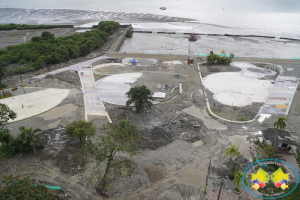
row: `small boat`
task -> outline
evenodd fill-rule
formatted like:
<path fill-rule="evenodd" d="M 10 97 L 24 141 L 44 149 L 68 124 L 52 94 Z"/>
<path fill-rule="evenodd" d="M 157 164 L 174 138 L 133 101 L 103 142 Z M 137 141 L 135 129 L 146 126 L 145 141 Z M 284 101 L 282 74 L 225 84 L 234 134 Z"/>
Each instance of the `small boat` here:
<path fill-rule="evenodd" d="M 166 10 L 166 7 L 160 7 L 161 10 Z"/>

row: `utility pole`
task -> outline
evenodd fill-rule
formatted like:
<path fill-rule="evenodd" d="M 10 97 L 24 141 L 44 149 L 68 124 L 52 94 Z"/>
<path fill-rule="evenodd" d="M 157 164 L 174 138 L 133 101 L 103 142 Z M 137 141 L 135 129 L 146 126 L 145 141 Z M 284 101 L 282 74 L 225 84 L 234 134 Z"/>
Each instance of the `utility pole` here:
<path fill-rule="evenodd" d="M 217 200 L 221 199 L 220 198 L 221 191 L 222 189 L 223 182 L 222 180 L 221 184 L 218 196 L 218 199 Z"/>
<path fill-rule="evenodd" d="M 205 188 L 204 195 L 206 194 L 208 182 L 208 177 L 209 177 L 211 162 L 211 158 L 210 161 L 208 169 L 208 174 L 207 175 Z"/>
<path fill-rule="evenodd" d="M 19 73 L 21 81 L 21 85 L 23 85 L 21 87 L 23 88 L 24 94 L 26 93 L 24 87 L 22 79 L 20 69 L 20 65 L 19 68 Z"/>

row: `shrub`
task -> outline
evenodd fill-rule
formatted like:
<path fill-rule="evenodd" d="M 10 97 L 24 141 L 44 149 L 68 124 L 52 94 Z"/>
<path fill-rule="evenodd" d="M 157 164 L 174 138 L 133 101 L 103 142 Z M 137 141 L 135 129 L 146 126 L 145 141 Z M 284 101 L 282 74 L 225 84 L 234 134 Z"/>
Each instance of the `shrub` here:
<path fill-rule="evenodd" d="M 2 83 L 0 83 L 0 88 L 6 88 L 8 86 L 6 84 Z"/>
<path fill-rule="evenodd" d="M 30 177 L 20 178 L 19 174 L 16 176 L 10 175 L 6 176 L 3 177 L 5 178 L 1 181 L 0 179 L 0 199 L 30 199 L 57 199 L 48 189 L 45 185 L 37 185 L 30 181 Z"/>
<path fill-rule="evenodd" d="M 247 120 L 243 117 L 238 117 L 238 121 L 245 121 Z"/>
<path fill-rule="evenodd" d="M 2 91 L 2 95 L 0 92 L 0 99 L 8 98 L 13 96 L 13 94 L 7 91 Z"/>
<path fill-rule="evenodd" d="M 134 33 L 130 30 L 127 30 L 125 35 L 127 38 L 131 38 L 132 37 L 132 33 Z"/>
<path fill-rule="evenodd" d="M 228 57 L 225 52 L 226 51 L 222 51 L 222 54 L 218 55 L 219 54 L 214 54 L 212 50 L 209 55 L 207 57 L 207 64 L 210 65 L 229 65 L 231 63 L 232 59 L 234 56 L 234 54 L 230 53 L 230 56 Z"/>

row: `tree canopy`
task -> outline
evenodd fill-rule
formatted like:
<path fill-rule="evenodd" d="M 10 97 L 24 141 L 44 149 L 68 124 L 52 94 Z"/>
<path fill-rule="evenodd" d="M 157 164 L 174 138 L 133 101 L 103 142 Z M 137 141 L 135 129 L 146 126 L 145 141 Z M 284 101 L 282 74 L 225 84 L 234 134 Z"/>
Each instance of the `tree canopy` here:
<path fill-rule="evenodd" d="M 0 50 L 0 81 L 5 78 L 5 74 L 7 75 L 22 73 L 26 73 L 26 72 L 40 69 L 48 65 L 55 64 L 68 61 L 73 58 L 82 57 L 87 55 L 104 44 L 107 39 L 109 34 L 111 34 L 119 28 L 119 23 L 110 21 L 103 21 L 99 23 L 99 30 L 87 31 L 83 33 L 76 33 L 70 36 L 62 37 L 55 38 L 53 34 L 47 31 L 42 32 L 41 36 L 32 37 L 31 42 L 25 43 L 18 45 L 12 46 L 8 46 L 6 50 Z M 19 69 L 9 69 L 6 74 L 2 72 L 4 72 L 3 67 L 7 66 L 13 63 L 26 64 Z"/>
<path fill-rule="evenodd" d="M 0 131 L 4 130 L 8 121 L 11 119 L 12 120 L 16 118 L 17 116 L 17 114 L 13 111 L 5 104 L 0 103 Z"/>
<path fill-rule="evenodd" d="M 36 147 L 37 143 L 41 141 L 41 137 L 40 136 L 35 133 L 37 133 L 43 131 L 40 129 L 33 129 L 32 127 L 30 128 L 22 126 L 20 127 L 19 128 L 20 132 L 21 132 L 17 139 L 18 139 L 19 142 L 22 143 L 22 148 L 24 151 L 28 151 L 33 150 L 36 156 Z"/>
<path fill-rule="evenodd" d="M 277 120 L 274 124 L 274 127 L 278 129 L 284 130 L 286 126 L 286 122 L 285 121 L 289 120 L 285 117 L 283 117 L 279 116 Z"/>
<path fill-rule="evenodd" d="M 137 113 L 139 113 L 145 110 L 146 109 L 150 109 L 153 103 L 150 101 L 155 99 L 151 96 L 151 91 L 144 85 L 141 86 L 136 86 L 130 89 L 126 94 L 127 95 L 129 99 L 126 103 L 126 106 L 130 106 L 133 102 L 136 109 Z"/>
<path fill-rule="evenodd" d="M 70 28 L 74 26 L 72 25 L 32 25 L 20 24 L 16 24 L 13 23 L 9 24 L 1 24 L 0 26 L 0 30 L 10 30 L 15 29 L 19 30 L 32 29 L 42 29 L 59 28 Z"/>
<path fill-rule="evenodd" d="M 101 31 L 108 32 L 106 33 L 111 34 L 117 30 L 120 26 L 121 25 L 117 22 L 113 21 L 101 21 L 98 25 L 98 29 Z"/>
<path fill-rule="evenodd" d="M 212 65 L 229 65 L 234 57 L 234 53 L 233 55 L 231 52 L 229 56 L 227 56 L 225 51 L 223 50 L 221 53 L 223 54 L 214 54 L 213 50 L 212 52 L 211 50 L 210 53 L 207 57 L 207 64 Z"/>
<path fill-rule="evenodd" d="M 82 146 L 86 137 L 90 137 L 96 134 L 96 129 L 92 122 L 88 122 L 81 120 L 78 121 L 75 121 L 66 126 L 66 134 L 70 137 L 74 139 L 75 138 L 79 139 L 79 145 Z"/>
<path fill-rule="evenodd" d="M 227 148 L 225 152 L 225 155 L 229 155 L 230 157 L 231 160 L 234 155 L 235 155 L 239 156 L 237 155 L 240 155 L 240 153 L 237 149 L 236 145 L 234 145 L 232 146 Z"/>
<path fill-rule="evenodd" d="M 131 124 L 125 119 L 123 118 L 116 124 L 111 124 L 104 126 L 101 130 L 105 132 L 105 136 L 100 136 L 98 137 L 96 145 L 94 145 L 93 152 L 96 160 L 99 164 L 103 162 L 107 164 L 106 165 L 104 173 L 98 173 L 98 189 L 103 193 L 107 192 L 109 188 L 109 184 L 108 177 L 112 180 L 119 174 L 121 169 L 127 168 L 130 163 L 128 160 L 114 159 L 116 153 L 121 152 L 127 153 L 131 156 L 135 154 L 138 147 L 137 143 L 139 139 L 135 126 Z"/>

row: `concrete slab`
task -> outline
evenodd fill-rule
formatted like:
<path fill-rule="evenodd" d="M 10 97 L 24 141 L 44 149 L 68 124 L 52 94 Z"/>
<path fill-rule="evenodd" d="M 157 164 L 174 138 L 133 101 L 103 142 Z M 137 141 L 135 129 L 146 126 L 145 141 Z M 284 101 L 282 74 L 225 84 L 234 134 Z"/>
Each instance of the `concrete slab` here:
<path fill-rule="evenodd" d="M 161 98 L 165 99 L 166 93 L 160 92 L 153 92 L 155 93 L 151 96 L 154 98 Z"/>
<path fill-rule="evenodd" d="M 104 101 L 108 103 L 125 106 L 128 99 L 126 94 L 125 93 L 129 91 L 131 86 L 130 87 L 129 83 L 133 83 L 139 78 L 142 76 L 142 73 L 126 73 L 122 74 L 119 74 L 108 76 L 104 78 L 97 81 L 96 84 L 98 94 L 102 101 Z"/>
<path fill-rule="evenodd" d="M 69 94 L 70 90 L 68 89 L 58 89 L 50 88 L 52 89 L 47 89 L 30 93 L 12 97 L 0 100 L 0 103 L 3 103 L 9 106 L 10 109 L 16 112 L 18 117 L 14 120 L 10 120 L 9 122 L 13 122 L 18 121 L 32 117 L 47 111 L 51 109 L 61 103 Z M 24 109 L 22 106 L 23 103 Z"/>
<path fill-rule="evenodd" d="M 239 68 L 243 70 L 239 72 L 231 72 L 217 73 L 209 75 L 203 78 L 204 86 L 214 94 L 214 98 L 221 103 L 227 105 L 232 106 L 232 102 L 236 106 L 240 107 L 244 106 L 249 105 L 253 102 L 265 102 L 267 98 L 269 93 L 273 86 L 270 80 L 259 80 L 262 78 L 269 75 L 274 75 L 275 72 L 257 67 L 253 64 L 240 62 L 235 62 L 230 65 Z"/>

